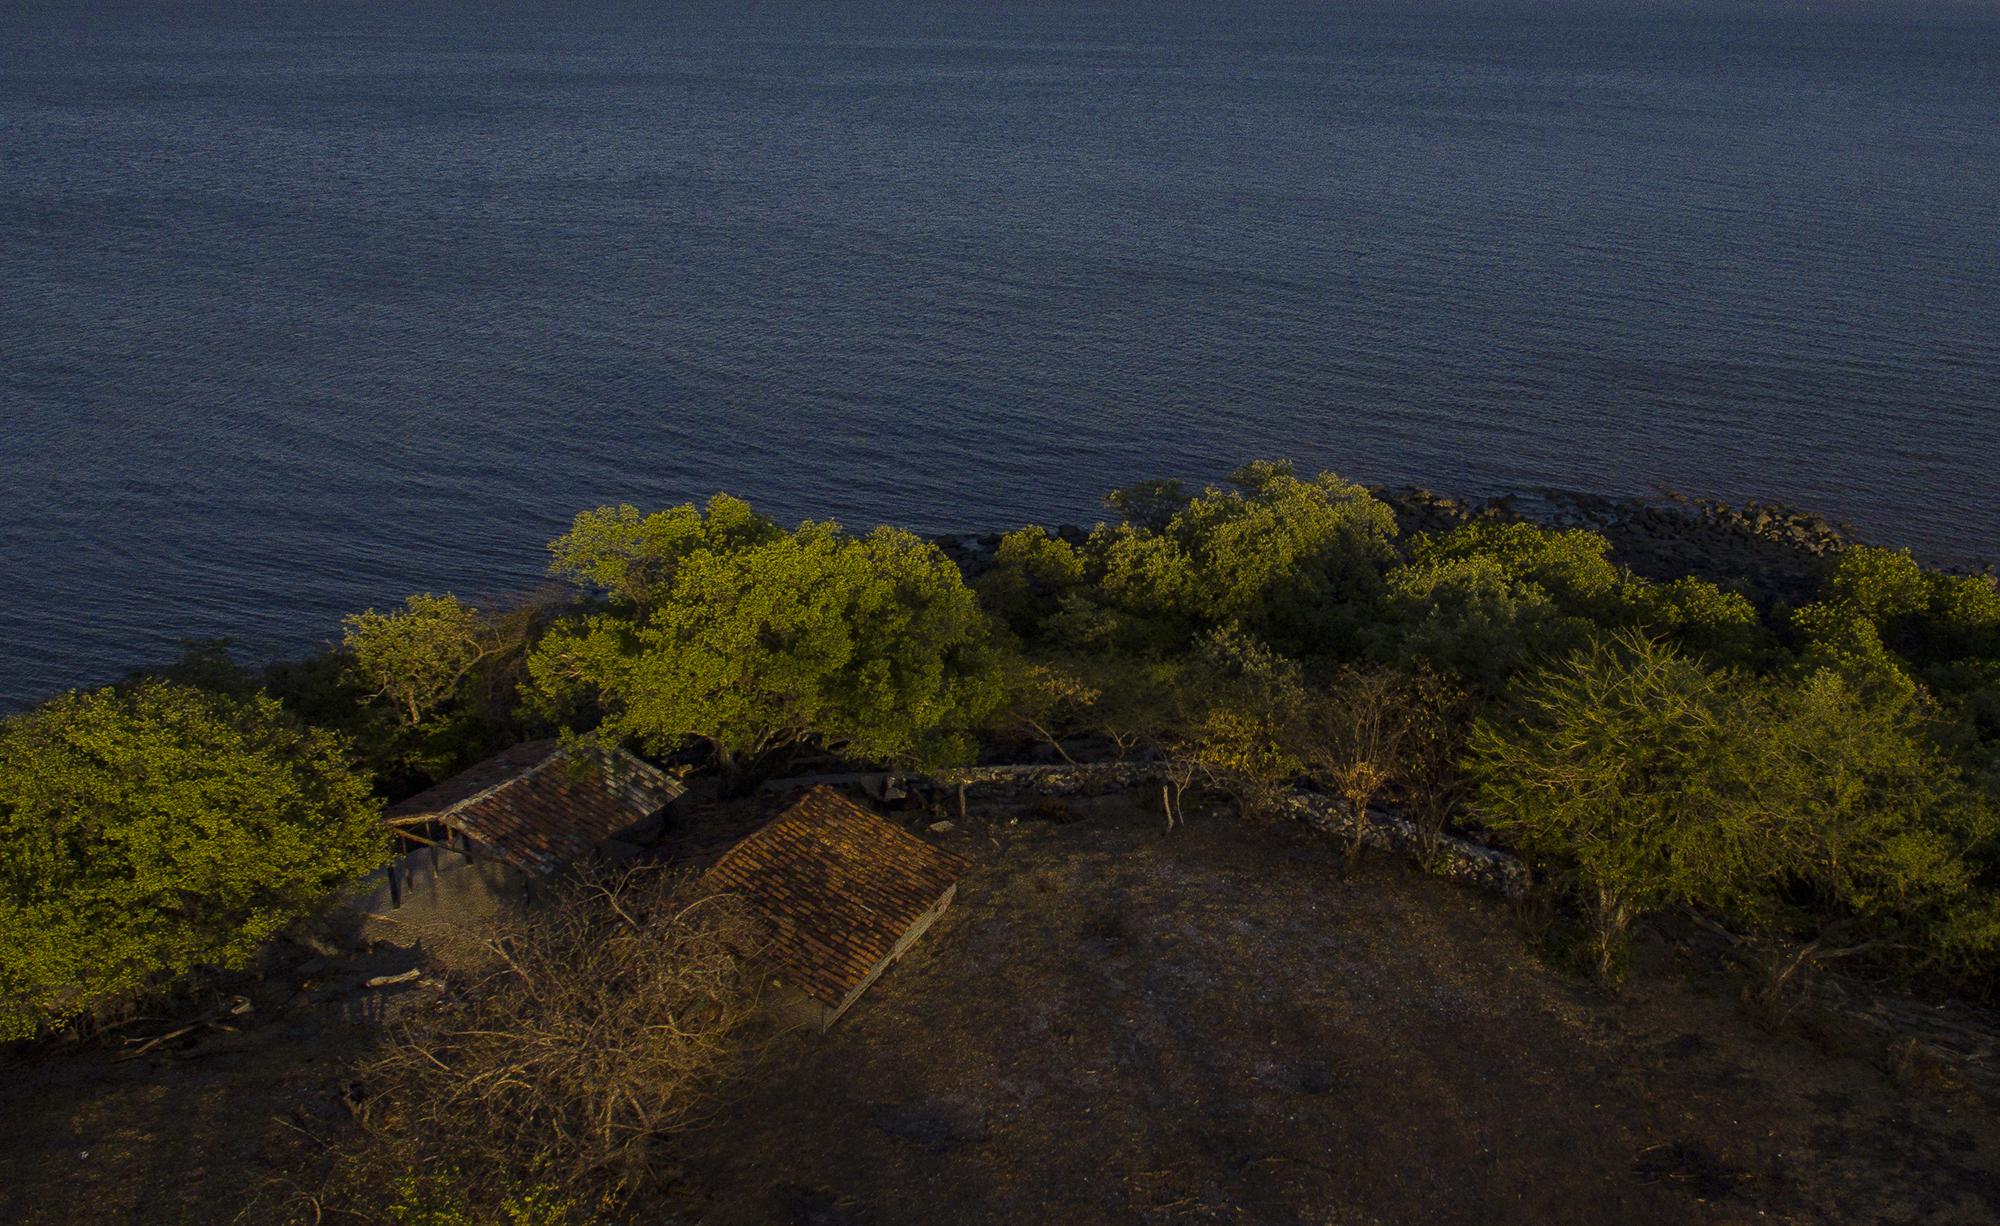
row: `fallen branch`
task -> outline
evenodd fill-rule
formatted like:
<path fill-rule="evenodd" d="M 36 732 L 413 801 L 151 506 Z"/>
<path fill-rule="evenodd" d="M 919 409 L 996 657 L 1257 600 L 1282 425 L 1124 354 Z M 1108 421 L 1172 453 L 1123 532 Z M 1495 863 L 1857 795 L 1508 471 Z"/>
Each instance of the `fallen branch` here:
<path fill-rule="evenodd" d="M 167 1043 L 209 1026 L 230 1033 L 234 1028 L 223 1024 L 225 1019 L 250 1012 L 253 1006 L 247 998 L 235 995 L 228 1004 L 203 1016 L 165 1033 L 146 1039 L 133 1038 L 124 1041 L 132 1049 L 121 1053 L 115 1058 L 122 1061 L 141 1057 Z"/>

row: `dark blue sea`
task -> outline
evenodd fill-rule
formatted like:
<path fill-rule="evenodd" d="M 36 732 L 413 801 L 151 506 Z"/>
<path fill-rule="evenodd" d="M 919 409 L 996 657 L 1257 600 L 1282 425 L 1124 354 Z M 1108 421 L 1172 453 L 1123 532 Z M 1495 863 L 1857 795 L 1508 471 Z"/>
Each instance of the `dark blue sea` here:
<path fill-rule="evenodd" d="M 1146 474 L 1215 478 L 1245 458 L 1287 456 L 1359 479 L 1476 494 L 1541 487 L 1779 498 L 1941 558 L 1994 555 L 2000 511 L 2000 5 L 1931 3 L 1197 3 L 541 3 L 325 0 L 0 4 L 0 705 L 168 657 L 182 636 L 232 636 L 254 657 L 300 651 L 335 635 L 340 614 L 422 589 L 496 597 L 537 583 L 548 541 L 577 509 L 622 500 L 653 508 L 729 489 L 774 514 L 947 530 L 1093 518 L 1101 491 Z"/>

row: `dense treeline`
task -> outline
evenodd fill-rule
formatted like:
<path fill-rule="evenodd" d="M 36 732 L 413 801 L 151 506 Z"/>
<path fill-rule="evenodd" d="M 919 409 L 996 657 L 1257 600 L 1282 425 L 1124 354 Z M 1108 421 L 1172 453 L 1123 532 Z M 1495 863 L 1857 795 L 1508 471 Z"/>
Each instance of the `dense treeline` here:
<path fill-rule="evenodd" d="M 1526 856 L 1574 900 L 1598 974 L 1617 978 L 1634 921 L 1671 907 L 1693 908 L 1755 939 L 1768 958 L 1770 993 L 1817 960 L 1844 955 L 1985 990 L 2000 929 L 1994 796 L 2000 727 L 2000 596 L 1990 579 L 1924 571 L 1907 554 L 1856 546 L 1831 561 L 1817 602 L 1789 611 L 1693 578 L 1653 582 L 1613 563 L 1601 534 L 1489 520 L 1400 541 L 1387 506 L 1330 475 L 1302 479 L 1284 465 L 1250 465 L 1223 487 L 1192 493 L 1157 483 L 1112 495 L 1119 518 L 1075 545 L 1033 527 L 1006 537 L 978 590 L 1010 631 L 1045 700 L 1030 707 L 1037 724 L 1143 743 L 1254 807 L 1268 788 L 1304 781 L 1356 803 L 1394 799 L 1422 826 L 1471 825 Z"/>
<path fill-rule="evenodd" d="M 1393 804 L 1427 833 L 1472 829 L 1526 856 L 1565 900 L 1592 970 L 1615 981 L 1636 922 L 1677 909 L 1729 927 L 1761 954 L 1773 996 L 1828 957 L 1984 994 L 2000 932 L 2000 594 L 1990 579 L 1929 572 L 1904 553 L 1854 546 L 1829 559 L 1817 599 L 1795 610 L 1699 579 L 1649 580 L 1616 563 L 1603 535 L 1489 518 L 1405 539 L 1390 506 L 1354 483 L 1259 462 L 1204 490 L 1153 481 L 1108 495 L 1109 519 L 1085 536 L 1029 527 L 1007 535 L 971 580 L 933 544 L 886 526 L 860 536 L 827 522 L 785 529 L 729 496 L 648 515 L 627 506 L 586 511 L 551 548 L 560 588 L 510 610 L 476 610 L 445 594 L 347 618 L 340 646 L 310 659 L 249 671 L 211 643 L 152 675 L 0 721 L 0 1039 L 93 1014 L 198 966 L 238 966 L 321 891 L 387 856 L 373 810 L 518 739 L 599 731 L 648 754 L 712 762 L 729 786 L 812 760 L 941 767 L 985 757 L 1150 755 L 1180 787 L 1220 791 L 1253 816 L 1283 787 L 1319 788 L 1358 811 Z"/>

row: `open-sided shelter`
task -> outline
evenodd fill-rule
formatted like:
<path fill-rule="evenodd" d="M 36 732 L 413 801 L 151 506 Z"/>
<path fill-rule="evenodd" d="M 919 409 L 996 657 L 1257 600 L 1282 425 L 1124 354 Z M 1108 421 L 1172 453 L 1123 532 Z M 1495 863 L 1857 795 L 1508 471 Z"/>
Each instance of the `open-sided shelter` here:
<path fill-rule="evenodd" d="M 679 780 L 623 751 L 591 740 L 568 747 L 552 739 L 518 745 L 388 809 L 389 824 L 477 860 L 501 861 L 531 879 L 544 878 L 596 851 L 622 852 L 656 832 L 667 807 L 684 792 Z"/>

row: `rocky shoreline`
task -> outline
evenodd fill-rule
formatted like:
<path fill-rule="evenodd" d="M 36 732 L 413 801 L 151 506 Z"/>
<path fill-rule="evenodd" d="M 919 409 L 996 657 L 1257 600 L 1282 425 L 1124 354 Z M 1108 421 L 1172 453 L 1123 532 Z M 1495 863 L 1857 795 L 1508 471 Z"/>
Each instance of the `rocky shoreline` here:
<path fill-rule="evenodd" d="M 1558 528 L 1589 528 L 1612 541 L 1611 558 L 1647 578 L 1664 581 L 1691 575 L 1744 594 L 1761 608 L 1794 607 L 1814 599 L 1828 557 L 1858 542 L 1852 528 L 1823 515 L 1771 502 L 1751 501 L 1740 505 L 1668 492 L 1656 498 L 1614 497 L 1551 488 L 1484 498 L 1457 498 L 1414 486 L 1372 488 L 1370 492 L 1393 508 L 1403 535 L 1447 530 L 1473 521 L 1530 522 Z M 973 579 L 990 567 L 1002 533 L 943 534 L 932 539 Z M 1053 530 L 1061 539 L 1080 544 L 1090 529 L 1064 523 Z M 1993 562 L 1977 565 L 1947 565 L 1942 568 L 1957 573 L 1996 573 Z"/>

